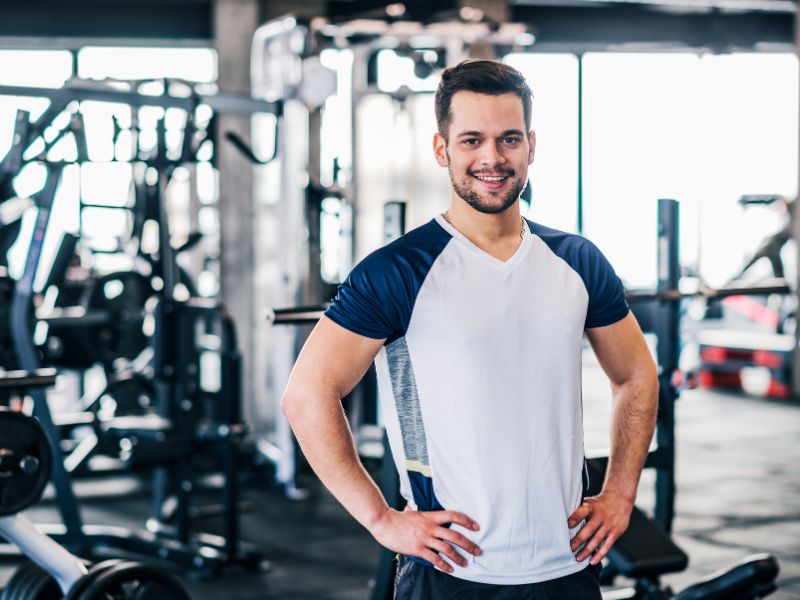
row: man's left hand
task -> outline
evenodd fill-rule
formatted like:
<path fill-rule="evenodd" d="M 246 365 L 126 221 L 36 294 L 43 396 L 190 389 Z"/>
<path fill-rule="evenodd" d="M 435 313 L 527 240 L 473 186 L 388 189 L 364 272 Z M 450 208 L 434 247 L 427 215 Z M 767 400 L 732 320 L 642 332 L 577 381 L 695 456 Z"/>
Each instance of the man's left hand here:
<path fill-rule="evenodd" d="M 570 528 L 575 528 L 582 520 L 586 521 L 583 527 L 571 540 L 571 548 L 573 552 L 577 552 L 575 560 L 582 561 L 591 555 L 590 563 L 594 565 L 598 564 L 625 530 L 628 526 L 633 503 L 627 499 L 607 490 L 596 496 L 585 498 L 569 518 L 567 523 Z"/>

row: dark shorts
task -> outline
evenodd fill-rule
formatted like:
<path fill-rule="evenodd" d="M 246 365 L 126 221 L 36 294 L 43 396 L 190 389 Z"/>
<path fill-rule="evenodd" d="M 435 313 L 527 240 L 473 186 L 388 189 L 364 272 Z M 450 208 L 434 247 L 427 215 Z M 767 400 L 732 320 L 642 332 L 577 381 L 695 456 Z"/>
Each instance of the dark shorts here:
<path fill-rule="evenodd" d="M 530 584 L 510 585 L 497 585 L 473 582 L 457 578 L 403 556 L 399 560 L 395 584 L 395 600 L 574 600 L 601 600 L 599 581 L 600 567 L 589 565 L 583 570 L 573 574 L 552 580 Z"/>

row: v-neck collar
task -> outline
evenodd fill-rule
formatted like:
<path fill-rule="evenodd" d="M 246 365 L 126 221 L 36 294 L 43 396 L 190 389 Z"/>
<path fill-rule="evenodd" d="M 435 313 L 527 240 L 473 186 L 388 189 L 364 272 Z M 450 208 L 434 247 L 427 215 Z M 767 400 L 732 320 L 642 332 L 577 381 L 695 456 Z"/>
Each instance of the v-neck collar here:
<path fill-rule="evenodd" d="M 521 242 L 514 254 L 505 261 L 499 259 L 481 249 L 455 228 L 444 218 L 442 214 L 438 214 L 434 219 L 438 224 L 455 238 L 465 245 L 468 250 L 485 262 L 495 268 L 505 271 L 509 271 L 524 257 L 531 245 L 532 233 L 528 221 L 523 218 L 524 228 Z"/>

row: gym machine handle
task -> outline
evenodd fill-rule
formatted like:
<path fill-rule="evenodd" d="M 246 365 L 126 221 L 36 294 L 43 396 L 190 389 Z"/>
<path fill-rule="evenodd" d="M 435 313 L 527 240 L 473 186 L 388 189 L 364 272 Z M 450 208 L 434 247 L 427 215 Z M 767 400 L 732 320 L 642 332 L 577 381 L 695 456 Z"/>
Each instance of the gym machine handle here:
<path fill-rule="evenodd" d="M 3 372 L 0 378 L 0 389 L 24 389 L 47 387 L 55 385 L 57 370 L 52 368 L 44 368 L 33 371 L 19 370 Z"/>
<path fill-rule="evenodd" d="M 266 319 L 274 325 L 282 324 L 287 325 L 310 324 L 316 323 L 331 304 L 323 304 L 325 305 L 306 306 L 283 309 L 267 309 L 265 312 Z"/>

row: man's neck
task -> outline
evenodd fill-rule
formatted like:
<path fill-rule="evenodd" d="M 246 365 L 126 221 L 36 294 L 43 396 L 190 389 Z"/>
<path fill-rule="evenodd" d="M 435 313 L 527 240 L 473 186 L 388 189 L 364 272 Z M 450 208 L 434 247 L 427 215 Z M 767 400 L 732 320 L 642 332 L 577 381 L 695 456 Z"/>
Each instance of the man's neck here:
<path fill-rule="evenodd" d="M 522 220 L 519 208 L 519 201 L 501 213 L 495 214 L 488 214 L 477 211 L 459 199 L 458 203 L 454 200 L 446 212 L 446 217 L 449 223 L 462 234 L 478 246 L 500 244 L 512 241 L 519 241 L 522 224 Z"/>
<path fill-rule="evenodd" d="M 495 214 L 487 214 L 479 212 L 462 202 L 453 201 L 444 215 L 448 222 L 478 248 L 500 260 L 505 261 L 515 254 L 521 243 L 524 230 L 522 218 L 520 214 L 518 201 L 503 213 Z"/>

